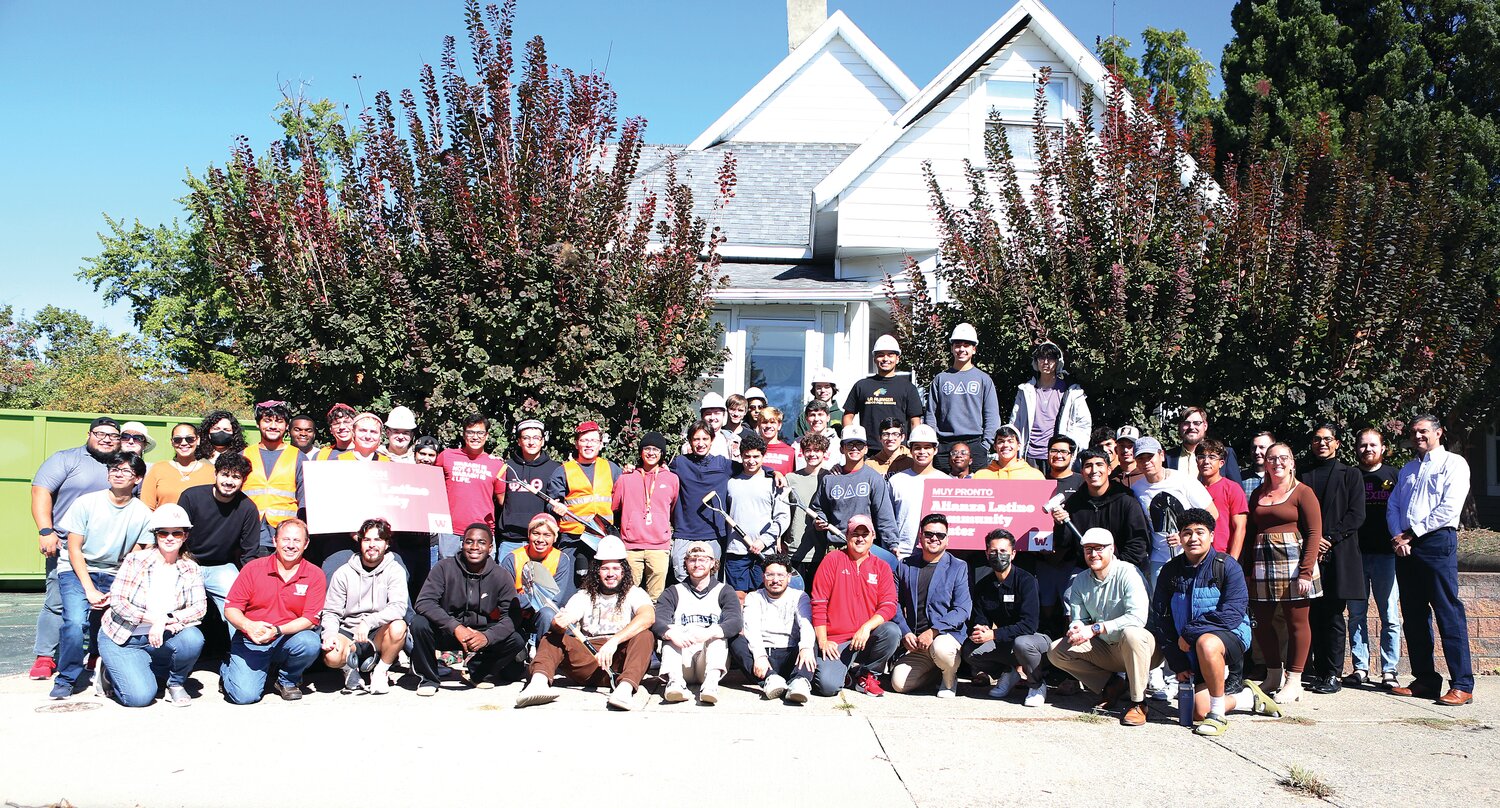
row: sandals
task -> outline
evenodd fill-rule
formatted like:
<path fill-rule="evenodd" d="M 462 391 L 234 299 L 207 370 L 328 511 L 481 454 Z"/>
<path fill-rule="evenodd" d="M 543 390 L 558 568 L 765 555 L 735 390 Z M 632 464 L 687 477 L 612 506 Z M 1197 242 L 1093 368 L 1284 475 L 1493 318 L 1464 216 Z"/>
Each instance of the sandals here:
<path fill-rule="evenodd" d="M 1224 717 L 1218 714 L 1210 713 L 1204 720 L 1195 726 L 1194 733 L 1199 736 L 1216 737 L 1222 735 L 1228 730 L 1228 724 Z"/>
<path fill-rule="evenodd" d="M 1253 682 L 1245 682 L 1246 687 L 1253 693 L 1254 702 L 1251 710 L 1253 714 L 1277 718 L 1281 718 L 1283 713 L 1279 704 L 1274 700 L 1258 685 Z"/>

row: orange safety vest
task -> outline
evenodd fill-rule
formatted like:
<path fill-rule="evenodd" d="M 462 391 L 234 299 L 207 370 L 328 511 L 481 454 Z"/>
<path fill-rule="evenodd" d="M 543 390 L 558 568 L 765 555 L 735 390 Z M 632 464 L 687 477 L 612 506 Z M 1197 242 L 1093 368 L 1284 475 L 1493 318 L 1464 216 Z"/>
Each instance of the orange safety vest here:
<path fill-rule="evenodd" d="M 562 463 L 568 488 L 564 501 L 571 511 L 583 519 L 601 515 L 607 522 L 613 522 L 612 492 L 613 482 L 612 472 L 608 462 L 601 457 L 595 460 L 595 475 L 592 485 L 580 462 L 571 460 Z M 585 531 L 583 525 L 571 519 L 562 519 L 561 524 L 562 531 L 572 535 L 582 535 Z"/>
<path fill-rule="evenodd" d="M 335 459 L 335 453 L 340 453 L 348 450 L 338 450 L 330 444 L 319 448 L 312 454 L 308 456 L 308 460 L 321 461 Z"/>
<path fill-rule="evenodd" d="M 296 457 L 299 451 L 289 444 L 284 443 L 280 455 L 269 472 L 265 468 L 260 446 L 252 447 L 246 454 L 252 469 L 243 484 L 243 491 L 255 504 L 266 523 L 274 528 L 282 522 L 297 515 L 298 504 L 296 498 Z"/>
<path fill-rule="evenodd" d="M 525 564 L 532 560 L 525 546 L 511 552 L 515 575 L 515 588 L 517 593 L 523 593 L 523 571 Z M 562 552 L 554 546 L 540 562 L 555 577 L 557 572 Z"/>

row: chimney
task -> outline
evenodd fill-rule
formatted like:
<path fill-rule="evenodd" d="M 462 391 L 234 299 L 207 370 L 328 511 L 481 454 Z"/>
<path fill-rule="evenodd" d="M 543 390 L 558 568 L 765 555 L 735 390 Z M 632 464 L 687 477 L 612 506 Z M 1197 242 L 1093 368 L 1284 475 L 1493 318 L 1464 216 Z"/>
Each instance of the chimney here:
<path fill-rule="evenodd" d="M 787 0 L 788 32 L 788 40 L 789 52 L 795 49 L 827 20 L 827 0 Z"/>

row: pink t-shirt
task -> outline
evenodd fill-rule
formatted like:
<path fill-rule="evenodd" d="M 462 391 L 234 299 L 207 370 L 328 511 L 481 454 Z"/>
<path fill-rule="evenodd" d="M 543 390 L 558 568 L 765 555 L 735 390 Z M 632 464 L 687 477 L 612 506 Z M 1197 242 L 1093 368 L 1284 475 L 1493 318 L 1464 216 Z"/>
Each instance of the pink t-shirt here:
<path fill-rule="evenodd" d="M 1248 513 L 1248 501 L 1241 485 L 1226 477 L 1221 477 L 1217 482 L 1206 487 L 1219 514 L 1215 526 L 1214 548 L 1221 552 L 1227 552 L 1230 539 L 1230 522 L 1232 516 Z"/>
<path fill-rule="evenodd" d="M 483 453 L 472 459 L 461 449 L 450 448 L 442 451 L 435 461 L 444 473 L 453 529 L 460 536 L 471 523 L 483 522 L 493 530 L 496 524 L 496 496 L 503 496 L 505 485 L 503 478 L 504 461 Z"/>

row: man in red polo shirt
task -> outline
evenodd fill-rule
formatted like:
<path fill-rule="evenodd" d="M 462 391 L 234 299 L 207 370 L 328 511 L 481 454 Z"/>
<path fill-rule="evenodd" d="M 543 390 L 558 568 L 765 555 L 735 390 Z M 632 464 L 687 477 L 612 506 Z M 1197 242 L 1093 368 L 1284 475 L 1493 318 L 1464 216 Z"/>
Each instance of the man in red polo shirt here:
<path fill-rule="evenodd" d="M 224 618 L 234 630 L 228 659 L 221 668 L 221 685 L 227 699 L 233 704 L 252 704 L 261 701 L 270 672 L 277 671 L 274 690 L 286 701 L 301 699 L 300 681 L 304 672 L 317 658 L 322 650 L 317 620 L 325 602 L 326 580 L 322 570 L 301 558 L 308 542 L 308 527 L 300 519 L 292 518 L 279 523 L 274 540 L 275 553 L 251 561 L 244 566 L 227 594 Z"/>
<path fill-rule="evenodd" d="M 858 692 L 873 696 L 884 695 L 877 673 L 900 647 L 902 633 L 894 621 L 899 602 L 891 565 L 871 556 L 875 528 L 869 516 L 857 513 L 848 521 L 847 542 L 843 552 L 830 552 L 819 565 L 812 586 L 812 622 L 818 646 L 818 664 L 813 691 L 821 696 L 834 696 L 849 680 Z"/>

